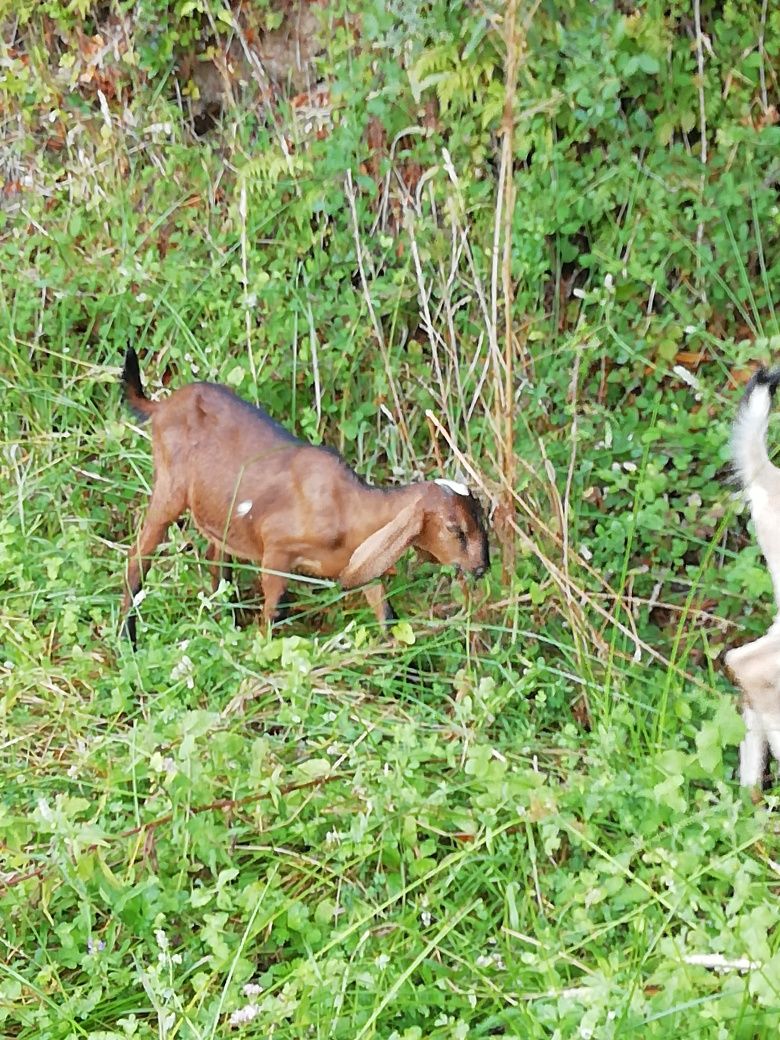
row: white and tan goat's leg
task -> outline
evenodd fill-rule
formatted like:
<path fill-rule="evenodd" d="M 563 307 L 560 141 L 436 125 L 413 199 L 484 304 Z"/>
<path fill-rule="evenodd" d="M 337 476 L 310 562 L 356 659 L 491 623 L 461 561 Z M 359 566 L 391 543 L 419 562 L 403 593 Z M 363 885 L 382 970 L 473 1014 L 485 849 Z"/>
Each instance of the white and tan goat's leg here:
<path fill-rule="evenodd" d="M 740 747 L 740 782 L 742 786 L 755 787 L 760 786 L 766 763 L 767 749 L 771 748 L 773 756 L 780 762 L 780 629 L 775 623 L 766 635 L 751 643 L 730 651 L 726 656 L 725 662 L 743 691 L 745 704 L 743 714 L 747 732 Z"/>
<path fill-rule="evenodd" d="M 750 707 L 745 706 L 743 710 L 743 718 L 746 728 L 746 733 L 740 745 L 739 754 L 739 777 L 741 786 L 755 788 L 761 785 L 766 765 L 768 744 L 763 728 L 761 716 Z"/>

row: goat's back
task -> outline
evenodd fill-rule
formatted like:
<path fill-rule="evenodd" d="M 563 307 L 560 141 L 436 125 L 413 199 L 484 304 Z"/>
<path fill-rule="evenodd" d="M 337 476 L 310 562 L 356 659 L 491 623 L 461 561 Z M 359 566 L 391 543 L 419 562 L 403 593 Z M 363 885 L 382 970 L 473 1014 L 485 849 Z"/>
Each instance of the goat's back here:
<path fill-rule="evenodd" d="M 294 543 L 316 540 L 327 527 L 338 541 L 360 481 L 336 452 L 301 441 L 259 408 L 247 403 L 227 388 L 211 383 L 193 383 L 179 389 L 157 407 L 153 417 L 153 448 L 157 474 L 189 508 L 200 531 L 212 538 L 223 538 L 230 528 L 246 528 L 244 524 L 235 525 L 234 519 L 245 511 L 262 542 L 290 539 Z M 257 548 L 242 541 L 233 545 L 237 556 L 255 557 Z"/>

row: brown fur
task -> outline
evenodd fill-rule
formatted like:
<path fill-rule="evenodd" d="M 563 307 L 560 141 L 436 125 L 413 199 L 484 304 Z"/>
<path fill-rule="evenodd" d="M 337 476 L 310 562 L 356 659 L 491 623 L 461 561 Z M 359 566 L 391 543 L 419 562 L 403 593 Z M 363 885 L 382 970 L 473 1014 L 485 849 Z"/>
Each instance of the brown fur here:
<path fill-rule="evenodd" d="M 285 575 L 297 572 L 339 581 L 348 589 L 380 578 L 410 545 L 441 564 L 452 564 L 479 575 L 490 565 L 487 537 L 478 501 L 431 481 L 386 489 L 372 487 L 361 480 L 336 453 L 298 440 L 262 410 L 246 403 L 225 387 L 207 383 L 186 384 L 161 403 L 144 396 L 136 354 L 128 350 L 123 377 L 128 404 L 141 419 L 151 418 L 155 481 L 144 526 L 130 553 L 123 613 L 129 612 L 153 553 L 172 522 L 188 509 L 198 530 L 210 541 L 207 553 L 215 585 L 229 556 L 261 563 L 265 620 L 272 622 L 288 581 Z M 383 625 L 393 616 L 382 590 L 368 589 L 365 595 Z M 127 628 L 134 641 L 134 618 L 129 617 Z"/>

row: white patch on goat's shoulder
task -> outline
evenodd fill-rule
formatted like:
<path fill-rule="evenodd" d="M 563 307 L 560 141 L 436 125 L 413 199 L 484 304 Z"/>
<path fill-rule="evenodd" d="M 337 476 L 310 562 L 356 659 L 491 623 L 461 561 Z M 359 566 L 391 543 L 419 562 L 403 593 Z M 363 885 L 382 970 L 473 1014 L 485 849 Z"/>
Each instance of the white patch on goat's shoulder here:
<path fill-rule="evenodd" d="M 252 508 L 253 504 L 252 500 L 246 500 L 241 502 L 236 506 L 235 513 L 236 517 L 242 517 L 247 515 Z"/>
<path fill-rule="evenodd" d="M 462 496 L 469 496 L 469 490 L 467 486 L 461 483 L 443 478 L 437 478 L 434 482 Z"/>

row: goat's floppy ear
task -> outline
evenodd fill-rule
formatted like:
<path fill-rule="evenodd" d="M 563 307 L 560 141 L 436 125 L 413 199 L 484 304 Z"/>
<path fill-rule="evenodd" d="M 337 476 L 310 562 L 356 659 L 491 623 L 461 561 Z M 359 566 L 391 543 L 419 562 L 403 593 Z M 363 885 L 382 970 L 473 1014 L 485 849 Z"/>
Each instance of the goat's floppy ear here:
<path fill-rule="evenodd" d="M 424 517 L 422 501 L 418 499 L 399 512 L 394 519 L 370 536 L 355 549 L 346 567 L 339 576 L 340 583 L 346 588 L 352 588 L 378 578 L 393 564 L 421 533 Z"/>

